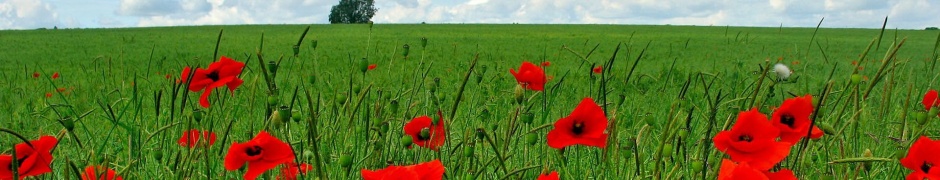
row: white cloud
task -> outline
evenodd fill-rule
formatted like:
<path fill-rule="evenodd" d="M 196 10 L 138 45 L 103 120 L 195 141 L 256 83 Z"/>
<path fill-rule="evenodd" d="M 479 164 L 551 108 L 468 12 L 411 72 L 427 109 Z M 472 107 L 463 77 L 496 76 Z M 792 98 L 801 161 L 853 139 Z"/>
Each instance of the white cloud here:
<path fill-rule="evenodd" d="M 332 1 L 328 0 L 249 0 L 235 1 L 213 0 L 180 0 L 177 4 L 178 11 L 171 11 L 160 14 L 156 14 L 139 18 L 137 26 L 164 26 L 187 25 L 230 24 L 274 24 L 297 23 L 321 23 L 326 20 L 331 6 Z M 124 0 L 127 1 L 138 1 L 136 0 Z"/>
<path fill-rule="evenodd" d="M 52 5 L 43 0 L 0 0 L 0 29 L 26 29 L 44 27 L 51 28 L 60 24 L 59 18 Z"/>
<path fill-rule="evenodd" d="M 905 28 L 918 29 L 928 26 L 940 26 L 940 17 L 934 14 L 940 3 L 935 0 L 750 0 L 746 1 L 724 0 L 594 0 L 590 1 L 578 0 L 379 0 L 375 2 L 378 9 L 373 21 L 379 23 L 538 23 L 591 24 L 653 24 L 739 26 L 762 26 L 813 27 L 824 17 L 823 27 L 846 27 L 879 28 L 885 16 L 890 16 L 887 28 Z M 54 25 L 74 27 L 84 24 L 96 27 L 156 26 L 226 24 L 285 24 L 328 23 L 330 8 L 340 0 L 108 0 L 0 0 L 0 29 L 50 27 Z M 57 12 L 56 6 L 64 8 Z"/>
<path fill-rule="evenodd" d="M 175 13 L 181 9 L 179 1 L 171 0 L 120 0 L 119 8 L 116 13 L 120 15 L 139 16 L 155 16 L 167 14 L 171 13 Z"/>

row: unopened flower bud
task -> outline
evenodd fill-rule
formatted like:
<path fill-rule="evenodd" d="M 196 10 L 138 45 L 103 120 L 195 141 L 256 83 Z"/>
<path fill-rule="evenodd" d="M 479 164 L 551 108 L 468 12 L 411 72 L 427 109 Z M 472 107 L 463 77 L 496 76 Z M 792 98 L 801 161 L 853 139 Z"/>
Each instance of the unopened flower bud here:
<path fill-rule="evenodd" d="M 828 123 L 822 122 L 817 122 L 816 125 L 819 128 L 826 134 L 834 135 L 836 134 L 836 130 L 830 125 Z"/>
<path fill-rule="evenodd" d="M 404 57 L 408 57 L 409 53 L 409 50 L 410 48 L 408 44 L 404 44 L 402 48 L 403 48 L 402 54 Z"/>
<path fill-rule="evenodd" d="M 469 145 L 465 145 L 464 148 L 464 154 L 462 154 L 466 157 L 471 157 L 473 154 L 474 150 L 473 146 Z"/>
<path fill-rule="evenodd" d="M 348 155 L 341 155 L 339 159 L 339 164 L 340 162 L 341 167 L 347 168 L 351 167 L 352 163 L 352 157 Z"/>
<path fill-rule="evenodd" d="M 74 121 L 72 119 L 68 118 L 63 118 L 65 119 L 60 120 L 64 128 L 68 131 L 72 131 L 74 128 Z"/>
<path fill-rule="evenodd" d="M 295 45 L 293 47 L 292 45 L 293 54 L 296 58 L 299 55 L 300 47 L 301 46 Z"/>
<path fill-rule="evenodd" d="M 199 109 L 195 109 L 192 113 L 192 116 L 196 122 L 200 122 L 204 117 L 204 113 L 203 111 Z"/>
<path fill-rule="evenodd" d="M 413 140 L 412 136 L 406 135 L 404 136 L 402 136 L 400 140 L 400 145 L 403 147 L 410 147 L 412 145 L 413 141 Z"/>
<path fill-rule="evenodd" d="M 514 98 L 518 104 L 522 104 L 525 99 L 524 93 L 525 89 L 520 85 L 517 84 L 517 85 L 514 90 Z"/>
<path fill-rule="evenodd" d="M 421 44 L 422 48 L 426 48 L 428 39 L 426 37 L 422 37 L 421 40 Z"/>
<path fill-rule="evenodd" d="M 398 111 L 399 106 L 399 102 L 396 100 L 392 100 L 389 104 L 389 108 L 391 113 L 394 113 Z"/>
<path fill-rule="evenodd" d="M 532 123 L 533 119 L 534 119 L 534 115 L 532 113 L 528 112 L 524 113 L 523 113 L 521 117 L 521 121 L 526 124 L 528 124 Z"/>
<path fill-rule="evenodd" d="M 362 58 L 359 62 L 359 68 L 362 73 L 366 73 L 364 72 L 368 71 L 369 62 L 367 58 Z"/>
<path fill-rule="evenodd" d="M 850 79 L 852 84 L 856 84 L 860 83 L 862 79 L 862 75 L 858 74 L 852 74 Z"/>
<path fill-rule="evenodd" d="M 278 69 L 278 64 L 274 61 L 269 61 L 267 65 L 268 71 L 273 74 L 277 74 L 276 73 Z"/>
<path fill-rule="evenodd" d="M 865 149 L 862 155 L 862 156 L 866 158 L 870 158 L 873 157 L 873 154 L 870 149 Z M 869 171 L 870 171 L 872 167 L 872 162 L 870 161 L 866 161 L 868 162 L 863 162 L 863 166 L 864 170 Z"/>
<path fill-rule="evenodd" d="M 525 138 L 526 143 L 531 146 L 531 145 L 535 145 L 538 139 L 538 137 L 537 135 L 533 133 L 530 133 L 526 135 Z"/>

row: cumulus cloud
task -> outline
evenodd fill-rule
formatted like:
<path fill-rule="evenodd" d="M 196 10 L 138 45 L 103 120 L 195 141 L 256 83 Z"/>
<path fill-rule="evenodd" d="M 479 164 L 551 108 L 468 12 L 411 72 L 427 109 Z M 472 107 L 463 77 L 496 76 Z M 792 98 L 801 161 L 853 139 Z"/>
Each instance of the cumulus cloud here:
<path fill-rule="evenodd" d="M 928 26 L 940 26 L 940 17 L 932 14 L 940 5 L 940 1 L 932 0 L 752 0 L 744 1 L 722 0 L 594 0 L 590 1 L 578 0 L 376 0 L 375 5 L 379 9 L 372 21 L 381 23 L 530 23 L 595 24 L 655 24 L 737 26 L 764 26 L 813 27 L 824 17 L 823 27 L 845 27 L 880 28 L 885 16 L 889 16 L 888 28 L 901 28 L 918 29 Z M 74 0 L 66 1 L 43 0 L 0 0 L 0 29 L 49 27 L 55 25 L 79 25 L 84 23 L 107 27 L 233 24 L 283 24 L 328 23 L 330 8 L 340 0 L 129 0 L 107 1 Z M 58 4 L 65 9 L 57 13 L 55 8 Z M 101 8 L 94 10 L 75 10 Z"/>
<path fill-rule="evenodd" d="M 377 3 L 380 8 L 374 19 L 376 22 L 399 23 L 435 22 L 440 23 L 541 23 L 606 24 L 666 24 L 699 25 L 762 26 L 786 26 L 813 27 L 825 16 L 824 27 L 850 27 L 879 28 L 884 16 L 892 16 L 893 21 L 889 21 L 889 25 L 902 28 L 921 28 L 930 24 L 937 24 L 938 17 L 927 12 L 938 7 L 940 2 L 925 0 L 769 0 L 743 1 L 713 0 L 688 1 L 684 0 L 634 0 L 630 1 L 610 0 L 585 1 L 581 0 L 521 0 L 513 1 L 491 0 L 447 0 L 441 1 L 417 0 L 417 5 L 399 2 L 404 0 L 396 0 L 397 3 Z"/>
<path fill-rule="evenodd" d="M 330 0 L 249 0 L 235 1 L 213 0 L 181 0 L 177 1 L 157 0 L 122 0 L 126 1 L 149 1 L 174 2 L 169 11 L 161 11 L 161 13 L 148 14 L 140 18 L 137 24 L 139 26 L 163 26 L 186 25 L 229 24 L 271 24 L 294 23 L 321 23 L 325 21 L 329 13 L 329 9 L 334 2 Z"/>
<path fill-rule="evenodd" d="M 54 10 L 54 6 L 43 0 L 0 0 L 0 29 L 25 29 L 43 27 L 50 28 L 57 25 L 60 23 L 58 15 Z"/>

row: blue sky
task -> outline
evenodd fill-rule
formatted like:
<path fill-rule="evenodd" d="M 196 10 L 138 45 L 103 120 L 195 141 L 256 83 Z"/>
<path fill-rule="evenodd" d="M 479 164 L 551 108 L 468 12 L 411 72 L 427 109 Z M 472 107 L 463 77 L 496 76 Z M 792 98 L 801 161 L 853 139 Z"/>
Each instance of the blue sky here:
<path fill-rule="evenodd" d="M 666 24 L 681 25 L 814 27 L 821 18 L 826 17 L 822 27 L 880 28 L 885 15 L 889 17 L 888 28 L 915 29 L 940 26 L 940 1 L 934 0 L 377 0 L 376 5 L 379 9 L 372 21 L 379 23 L 539 23 L 582 24 Z M 331 5 L 337 4 L 338 0 L 0 0 L 0 29 L 31 29 L 43 27 L 82 28 L 139 27 L 190 25 L 246 24 L 326 24 Z"/>

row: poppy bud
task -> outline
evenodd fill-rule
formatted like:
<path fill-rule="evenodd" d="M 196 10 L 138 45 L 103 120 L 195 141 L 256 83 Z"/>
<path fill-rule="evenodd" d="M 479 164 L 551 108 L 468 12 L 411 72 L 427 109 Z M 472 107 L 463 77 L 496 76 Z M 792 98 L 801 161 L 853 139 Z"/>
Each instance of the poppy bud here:
<path fill-rule="evenodd" d="M 421 130 L 419 135 L 420 139 L 430 139 L 431 137 L 429 130 L 429 128 L 425 128 Z"/>
<path fill-rule="evenodd" d="M 304 150 L 303 154 L 302 152 L 303 157 L 308 158 L 313 158 L 315 155 L 312 151 L 308 150 Z"/>
<path fill-rule="evenodd" d="M 931 117 L 938 116 L 938 113 L 940 113 L 940 108 L 930 108 L 930 110 L 929 110 L 927 115 L 929 116 L 927 117 Z"/>
<path fill-rule="evenodd" d="M 484 139 L 486 136 L 485 130 L 482 128 L 477 128 L 476 133 L 477 137 L 481 139 Z"/>
<path fill-rule="evenodd" d="M 410 48 L 408 44 L 404 44 L 402 48 L 403 48 L 402 54 L 404 57 L 408 57 L 409 53 L 409 50 Z"/>
<path fill-rule="evenodd" d="M 521 121 L 526 124 L 528 124 L 532 123 L 533 119 L 534 119 L 534 115 L 532 113 L 528 112 L 524 113 L 523 113 L 521 117 Z"/>
<path fill-rule="evenodd" d="M 364 73 L 367 71 L 368 71 L 369 62 L 367 58 L 362 58 L 359 63 L 359 67 L 361 72 Z"/>
<path fill-rule="evenodd" d="M 514 90 L 514 98 L 518 104 L 522 104 L 524 100 L 525 99 L 524 94 L 525 89 L 520 85 L 517 84 L 517 85 Z"/>
<path fill-rule="evenodd" d="M 391 106 L 389 108 L 391 113 L 393 113 L 397 112 L 397 111 L 399 107 L 399 102 L 396 100 L 392 100 L 389 105 Z"/>
<path fill-rule="evenodd" d="M 340 162 L 341 167 L 347 168 L 351 167 L 352 163 L 352 157 L 348 155 L 341 155 L 339 159 L 339 164 Z"/>
<path fill-rule="evenodd" d="M 857 84 L 861 82 L 862 78 L 863 77 L 859 74 L 852 74 L 850 79 L 852 84 Z"/>
<path fill-rule="evenodd" d="M 427 43 L 428 39 L 426 37 L 422 37 L 421 40 L 421 44 L 422 48 L 426 48 Z"/>
<path fill-rule="evenodd" d="M 299 123 L 302 118 L 301 113 L 299 111 L 295 110 L 291 112 L 291 117 L 293 121 Z"/>
<path fill-rule="evenodd" d="M 389 128 L 389 123 L 387 122 L 382 122 L 380 126 L 380 131 L 381 133 L 385 133 L 388 132 Z"/>
<path fill-rule="evenodd" d="M 481 74 L 477 74 L 477 76 L 475 76 L 476 82 L 477 84 L 481 83 L 483 79 L 483 75 Z"/>
<path fill-rule="evenodd" d="M 526 135 L 525 138 L 526 143 L 531 146 L 531 145 L 535 145 L 538 139 L 537 135 L 533 133 L 530 133 Z"/>
<path fill-rule="evenodd" d="M 311 40 L 311 46 L 314 50 L 316 49 L 318 45 L 318 41 L 316 40 Z"/>
<path fill-rule="evenodd" d="M 413 138 L 411 136 L 407 135 L 401 137 L 400 142 L 401 146 L 406 147 L 410 147 L 413 142 Z"/>
<path fill-rule="evenodd" d="M 440 87 L 440 81 L 441 81 L 439 77 L 435 77 L 433 80 L 433 85 L 436 87 Z"/>
<path fill-rule="evenodd" d="M 490 116 L 490 111 L 489 113 L 488 109 L 483 109 L 480 113 L 479 117 L 480 116 L 483 120 L 488 120 L 488 119 Z"/>
<path fill-rule="evenodd" d="M 832 126 L 827 123 L 823 122 L 818 122 L 816 125 L 817 127 L 821 129 L 824 133 L 832 135 L 835 135 L 836 131 Z"/>
<path fill-rule="evenodd" d="M 308 84 L 314 85 L 316 82 L 316 76 L 314 75 L 310 75 L 309 78 L 308 82 L 310 83 Z"/>
<path fill-rule="evenodd" d="M 905 157 L 906 155 L 906 150 L 903 148 L 899 147 L 895 149 L 894 157 L 897 159 L 901 159 Z"/>
<path fill-rule="evenodd" d="M 432 125 L 437 125 L 440 121 L 442 117 L 434 117 L 436 118 L 432 118 Z"/>
<path fill-rule="evenodd" d="M 68 118 L 63 118 L 65 119 L 60 120 L 64 128 L 68 131 L 72 131 L 74 128 L 74 121 L 72 119 Z"/>
<path fill-rule="evenodd" d="M 678 137 L 684 139 L 686 136 L 687 138 L 688 133 L 688 129 L 683 128 L 681 129 L 680 129 L 678 133 L 677 132 Z"/>
<path fill-rule="evenodd" d="M 927 116 L 926 112 L 923 112 L 919 111 L 914 113 L 915 120 L 921 125 L 925 124 L 927 121 Z"/>
<path fill-rule="evenodd" d="M 355 94 L 359 94 L 361 91 L 361 86 L 357 84 L 353 86 L 353 91 Z"/>
<path fill-rule="evenodd" d="M 871 150 L 866 148 L 863 152 L 862 156 L 866 158 L 869 158 L 873 157 L 873 152 L 872 154 Z M 863 166 L 864 170 L 868 171 L 871 170 L 872 166 L 872 162 L 870 161 L 866 161 L 868 162 L 863 162 Z"/>
<path fill-rule="evenodd" d="M 469 145 L 465 145 L 467 146 L 464 146 L 464 150 L 463 155 L 466 157 L 471 157 L 473 154 L 474 150 L 473 146 Z"/>
<path fill-rule="evenodd" d="M 278 68 L 278 64 L 274 61 L 269 61 L 267 65 L 267 67 L 270 73 L 274 74 L 276 73 Z"/>
<path fill-rule="evenodd" d="M 292 115 L 291 114 L 290 108 L 287 106 L 280 106 L 278 110 L 276 111 L 279 116 L 278 117 L 280 122 L 285 123 L 289 121 Z"/>
<path fill-rule="evenodd" d="M 665 156 L 670 156 L 672 155 L 673 145 L 671 144 L 664 144 L 662 148 L 663 149 L 662 152 Z"/>
<path fill-rule="evenodd" d="M 293 54 L 296 58 L 298 56 L 300 48 L 298 45 L 294 45 L 295 46 L 292 46 Z"/>
<path fill-rule="evenodd" d="M 372 29 L 374 24 L 374 22 L 370 20 L 371 21 L 368 21 L 369 28 Z"/>
<path fill-rule="evenodd" d="M 192 113 L 192 116 L 196 122 L 200 122 L 203 118 L 204 117 L 204 113 L 203 111 L 199 109 L 195 109 Z"/>
<path fill-rule="evenodd" d="M 347 99 L 346 95 L 342 94 L 338 94 L 336 97 L 336 102 L 341 105 L 345 104 L 346 99 Z"/>
<path fill-rule="evenodd" d="M 693 170 L 693 172 L 701 172 L 703 170 L 704 166 L 704 162 L 700 160 L 693 160 L 693 163 L 692 161 L 691 166 Z"/>
<path fill-rule="evenodd" d="M 279 99 L 276 97 L 272 95 L 270 95 L 267 100 L 268 106 L 277 106 L 279 103 Z"/>

